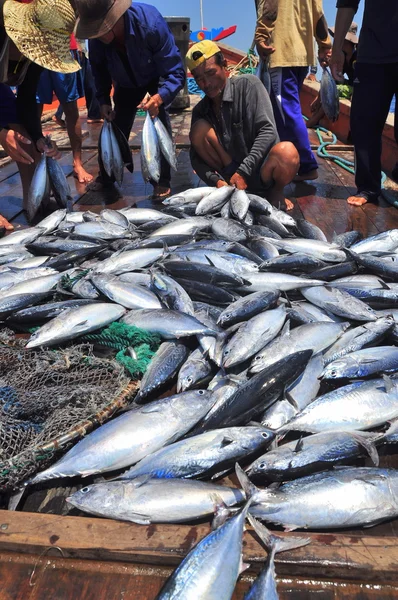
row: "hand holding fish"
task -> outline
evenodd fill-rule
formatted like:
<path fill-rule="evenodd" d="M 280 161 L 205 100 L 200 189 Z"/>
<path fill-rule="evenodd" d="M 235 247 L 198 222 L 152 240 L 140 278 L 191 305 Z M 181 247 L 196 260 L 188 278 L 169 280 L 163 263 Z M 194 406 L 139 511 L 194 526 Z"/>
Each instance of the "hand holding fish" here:
<path fill-rule="evenodd" d="M 243 176 L 236 172 L 231 178 L 230 181 L 230 185 L 235 187 L 239 190 L 243 190 L 247 189 L 247 184 Z"/>
<path fill-rule="evenodd" d="M 115 117 L 115 113 L 110 105 L 106 104 L 100 105 L 100 109 L 101 117 L 107 120 L 108 121 L 112 121 Z"/>
<path fill-rule="evenodd" d="M 216 186 L 218 188 L 225 186 L 228 186 L 228 184 L 225 180 L 221 179 L 217 181 Z"/>
<path fill-rule="evenodd" d="M 154 95 L 150 97 L 148 96 L 144 99 L 140 106 L 144 110 L 148 112 L 153 119 L 158 116 L 160 107 L 163 103 L 162 97 L 158 94 L 154 94 Z"/>
<path fill-rule="evenodd" d="M 31 164 L 35 161 L 32 156 L 22 148 L 21 143 L 26 144 L 31 144 L 30 140 L 19 133 L 11 129 L 0 129 L 0 142 L 8 156 L 17 162 L 25 164 Z"/>
<path fill-rule="evenodd" d="M 333 48 L 330 65 L 333 78 L 337 81 L 340 82 L 344 81 L 343 71 L 344 61 L 344 54 L 342 50 L 338 50 L 337 48 Z"/>
<path fill-rule="evenodd" d="M 55 159 L 58 160 L 62 157 L 61 153 L 57 147 L 56 143 L 53 141 L 51 141 L 51 146 L 47 144 L 46 139 L 43 137 L 36 142 L 36 146 L 37 150 L 41 153 L 45 153 L 47 156 Z"/>

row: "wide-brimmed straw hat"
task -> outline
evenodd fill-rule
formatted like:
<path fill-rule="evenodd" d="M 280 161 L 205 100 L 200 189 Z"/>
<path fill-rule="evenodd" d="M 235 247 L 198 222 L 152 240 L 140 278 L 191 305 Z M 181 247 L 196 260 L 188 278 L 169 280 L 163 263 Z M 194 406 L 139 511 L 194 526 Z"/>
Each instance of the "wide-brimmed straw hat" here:
<path fill-rule="evenodd" d="M 353 21 L 345 37 L 346 40 L 351 42 L 355 45 L 359 43 L 359 38 L 357 37 L 358 29 L 358 24 L 354 22 Z M 329 27 L 329 33 L 334 37 L 335 28 L 333 27 Z"/>
<path fill-rule="evenodd" d="M 63 73 L 71 73 L 80 70 L 78 62 L 74 60 L 70 52 L 70 35 L 73 31 L 76 18 L 71 5 L 68 0 L 34 0 L 28 4 L 19 2 L 15 0 L 6 0 L 3 5 L 3 19 L 6 32 L 21 53 L 33 62 L 47 69 Z"/>
<path fill-rule="evenodd" d="M 85 39 L 96 38 L 106 34 L 114 27 L 116 23 L 131 6 L 133 0 L 74 0 L 75 7 L 78 14 L 78 18 L 76 23 L 75 32 L 76 37 L 80 39 Z"/>

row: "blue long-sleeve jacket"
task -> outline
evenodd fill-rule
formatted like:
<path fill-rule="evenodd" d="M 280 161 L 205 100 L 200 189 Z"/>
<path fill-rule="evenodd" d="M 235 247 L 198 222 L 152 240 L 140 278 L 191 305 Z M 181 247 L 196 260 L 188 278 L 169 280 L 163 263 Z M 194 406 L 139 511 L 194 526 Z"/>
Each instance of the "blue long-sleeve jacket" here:
<path fill-rule="evenodd" d="M 107 45 L 97 39 L 89 40 L 89 58 L 95 80 L 97 95 L 100 104 L 110 104 L 110 94 L 112 81 L 119 86 L 129 88 L 144 87 L 154 80 L 160 79 L 158 91 L 165 105 L 169 105 L 184 85 L 186 76 L 181 57 L 173 36 L 166 22 L 158 10 L 154 6 L 134 2 L 124 15 L 125 43 L 128 61 L 135 80 L 131 78 L 113 44 Z"/>

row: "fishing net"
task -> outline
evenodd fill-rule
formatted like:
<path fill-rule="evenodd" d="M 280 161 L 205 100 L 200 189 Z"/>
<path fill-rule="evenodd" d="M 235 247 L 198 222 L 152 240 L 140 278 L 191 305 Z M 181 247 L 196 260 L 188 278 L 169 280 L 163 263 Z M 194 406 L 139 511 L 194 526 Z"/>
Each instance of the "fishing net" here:
<path fill-rule="evenodd" d="M 0 335 L 0 492 L 12 490 L 39 470 L 46 468 L 53 461 L 56 451 L 67 448 L 95 426 L 105 421 L 118 409 L 126 405 L 137 385 L 126 372 L 123 365 L 112 359 L 95 357 L 92 344 L 82 343 L 63 349 L 34 351 L 25 349 L 25 340 L 16 339 L 11 331 L 3 330 Z"/>

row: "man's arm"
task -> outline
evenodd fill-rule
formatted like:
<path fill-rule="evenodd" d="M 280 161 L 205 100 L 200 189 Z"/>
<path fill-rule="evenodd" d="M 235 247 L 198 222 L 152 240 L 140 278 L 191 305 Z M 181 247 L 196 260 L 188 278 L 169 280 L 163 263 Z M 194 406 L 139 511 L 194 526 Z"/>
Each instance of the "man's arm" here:
<path fill-rule="evenodd" d="M 255 140 L 249 154 L 243 161 L 236 172 L 246 178 L 251 176 L 262 163 L 268 154 L 273 145 L 279 140 L 273 116 L 273 111 L 270 99 L 261 81 L 253 76 L 248 83 L 245 94 L 246 106 L 246 113 L 249 119 L 253 119 L 252 130 L 255 136 Z"/>
<path fill-rule="evenodd" d="M 158 93 L 163 104 L 169 105 L 183 87 L 185 83 L 186 75 L 181 56 L 168 26 L 164 19 L 160 15 L 156 22 L 156 27 L 149 41 L 152 48 L 154 61 L 157 66 L 158 72 L 162 80 L 159 86 Z"/>
<path fill-rule="evenodd" d="M 96 95 L 100 105 L 107 105 L 111 106 L 110 92 L 112 87 L 112 79 L 109 71 L 108 73 L 105 49 L 105 45 L 101 42 L 94 39 L 89 41 L 89 60 L 94 78 L 96 89 Z"/>
<path fill-rule="evenodd" d="M 274 30 L 278 12 L 278 0 L 256 0 L 257 20 L 255 32 L 255 42 L 257 51 L 260 57 L 264 60 L 276 50 L 271 44 L 271 38 Z"/>
<path fill-rule="evenodd" d="M 332 45 L 328 30 L 328 26 L 323 11 L 323 5 L 322 0 L 313 0 L 313 12 L 314 34 L 318 47 L 318 55 L 321 66 L 326 66 L 328 63 L 330 58 Z"/>
<path fill-rule="evenodd" d="M 343 71 L 344 61 L 344 55 L 342 50 L 345 38 L 359 5 L 359 0 L 338 0 L 337 5 L 337 12 L 335 26 L 335 31 L 331 62 L 331 68 L 333 77 L 338 81 L 344 81 Z"/>
<path fill-rule="evenodd" d="M 223 181 L 222 177 L 211 167 L 206 163 L 196 151 L 191 143 L 190 152 L 190 156 L 191 164 L 193 169 L 203 182 L 210 186 L 217 186 L 218 181 Z M 192 132 L 195 124 L 198 120 L 203 119 L 202 115 L 198 113 L 196 106 L 192 113 L 192 117 L 190 131 Z"/>
<path fill-rule="evenodd" d="M 32 62 L 28 68 L 24 79 L 18 87 L 18 91 L 16 101 L 18 119 L 35 143 L 43 137 L 41 124 L 41 120 L 37 106 L 36 97 L 36 93 L 39 79 L 43 68 Z"/>

